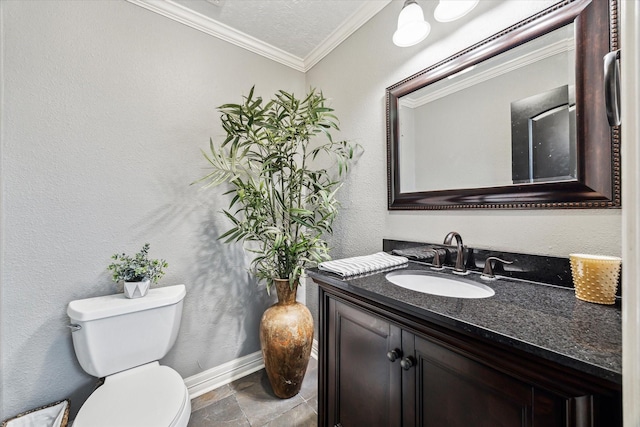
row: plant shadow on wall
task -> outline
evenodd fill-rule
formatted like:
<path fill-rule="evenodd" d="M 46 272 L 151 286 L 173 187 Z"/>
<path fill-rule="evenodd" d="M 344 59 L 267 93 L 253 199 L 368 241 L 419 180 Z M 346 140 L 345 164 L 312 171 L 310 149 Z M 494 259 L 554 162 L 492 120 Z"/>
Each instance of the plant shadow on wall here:
<path fill-rule="evenodd" d="M 308 309 L 295 301 L 300 276 L 305 268 L 329 259 L 329 248 L 324 236 L 332 233 L 332 224 L 338 212 L 339 203 L 336 194 L 349 167 L 361 152 L 360 147 L 347 141 L 334 141 L 331 132 L 338 129 L 338 120 L 323 94 L 311 89 L 302 100 L 284 91 L 279 91 L 267 102 L 255 96 L 253 87 L 241 104 L 225 104 L 220 107 L 222 126 L 228 136 L 218 147 L 210 140 L 210 151 L 203 153 L 212 171 L 198 182 L 206 182 L 206 187 L 230 185 L 231 189 L 224 194 L 232 196 L 228 209 L 221 211 L 232 227 L 218 237 L 228 243 L 243 242 L 244 248 L 251 256 L 250 271 L 258 279 L 266 282 L 267 291 L 276 286 L 278 302 L 264 312 L 260 325 L 260 341 L 267 374 L 275 394 L 283 398 L 293 397 L 299 391 L 309 358 L 313 333 L 313 320 Z M 323 157 L 333 162 L 330 167 L 324 167 Z"/>
<path fill-rule="evenodd" d="M 198 337 L 205 342 L 205 346 L 199 349 L 198 363 L 205 369 L 227 362 L 231 353 L 235 358 L 252 353 L 259 349 L 258 330 L 262 311 L 272 304 L 274 299 L 264 291 L 264 285 L 260 286 L 255 278 L 248 273 L 249 262 L 241 245 L 226 245 L 217 238 L 222 234 L 220 225 L 213 219 L 202 222 L 202 233 L 199 239 L 194 283 L 200 300 L 194 302 L 194 310 L 189 320 L 193 325 L 188 325 L 187 330 L 200 330 L 206 325 L 202 333 L 207 335 Z"/>
<path fill-rule="evenodd" d="M 187 287 L 180 333 L 175 346 L 165 357 L 163 362 L 180 368 L 183 375 L 188 376 L 219 365 L 237 357 L 259 350 L 259 338 L 256 333 L 262 312 L 274 301 L 247 271 L 249 263 L 241 245 L 226 245 L 217 238 L 228 225 L 223 217 L 210 213 L 220 211 L 232 198 L 223 195 L 224 189 L 214 195 L 195 186 L 185 190 L 185 180 L 194 179 L 193 175 L 165 174 L 158 178 L 158 191 L 164 192 L 163 198 L 170 201 L 150 211 L 130 228 L 137 240 L 153 239 L 166 247 L 167 259 L 171 265 L 160 286 L 175 283 L 184 283 Z M 192 362 L 185 366 L 185 359 L 180 357 L 180 349 L 188 348 Z M 116 292 L 124 292 L 121 282 L 116 288 Z M 105 269 L 105 280 L 110 279 Z"/>

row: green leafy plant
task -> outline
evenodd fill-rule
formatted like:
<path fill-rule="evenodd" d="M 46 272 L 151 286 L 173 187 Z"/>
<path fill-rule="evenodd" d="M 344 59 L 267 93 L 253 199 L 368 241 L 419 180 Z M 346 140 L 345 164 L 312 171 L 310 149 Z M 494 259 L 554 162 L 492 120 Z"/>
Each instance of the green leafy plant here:
<path fill-rule="evenodd" d="M 210 141 L 210 152 L 202 152 L 213 170 L 197 182 L 207 181 L 206 187 L 229 183 L 232 189 L 226 193 L 233 195 L 228 209 L 222 211 L 234 226 L 219 237 L 227 242 L 251 242 L 245 247 L 256 255 L 251 264 L 251 269 L 256 276 L 267 281 L 267 291 L 275 279 L 288 279 L 292 287 L 296 283 L 305 267 L 329 259 L 327 242 L 322 238 L 324 233 L 332 233 L 332 224 L 337 213 L 339 204 L 335 195 L 349 166 L 354 160 L 358 146 L 346 141 L 333 141 L 331 130 L 339 130 L 337 119 L 322 93 L 312 89 L 302 100 L 284 91 L 279 91 L 272 100 L 264 103 L 261 97 L 255 97 L 253 87 L 241 104 L 226 104 L 219 107 L 222 125 L 227 137 L 218 148 Z M 331 168 L 311 167 L 320 163 L 320 157 L 325 155 L 332 159 Z M 323 137 L 318 144 L 315 137 Z M 312 137 L 317 144 L 311 146 Z"/>
<path fill-rule="evenodd" d="M 153 259 L 149 259 L 148 255 L 150 244 L 146 242 L 140 251 L 135 256 L 131 257 L 124 253 L 120 254 L 115 254 L 110 258 L 115 261 L 106 268 L 112 272 L 112 277 L 115 282 L 125 281 L 132 282 L 142 281 L 148 279 L 155 284 L 164 274 L 164 268 L 168 267 L 168 263 L 164 260 Z"/>

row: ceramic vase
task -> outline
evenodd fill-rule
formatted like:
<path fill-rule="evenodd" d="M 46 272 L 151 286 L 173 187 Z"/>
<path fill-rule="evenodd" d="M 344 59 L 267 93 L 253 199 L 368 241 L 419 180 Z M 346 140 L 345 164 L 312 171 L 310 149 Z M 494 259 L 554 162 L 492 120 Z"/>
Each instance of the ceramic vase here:
<path fill-rule="evenodd" d="M 277 292 L 278 302 L 266 310 L 262 317 L 260 328 L 260 338 L 265 368 L 271 385 L 275 395 L 281 398 L 289 398 L 295 396 L 300 390 L 305 375 L 309 360 L 312 346 L 314 328 L 312 315 L 306 306 L 296 302 L 297 282 L 291 290 L 288 280 L 275 279 L 275 285 Z"/>
<path fill-rule="evenodd" d="M 150 279 L 144 279 L 146 280 L 136 282 L 132 282 L 124 281 L 124 293 L 127 298 L 137 298 L 145 296 L 149 289 L 150 285 Z"/>

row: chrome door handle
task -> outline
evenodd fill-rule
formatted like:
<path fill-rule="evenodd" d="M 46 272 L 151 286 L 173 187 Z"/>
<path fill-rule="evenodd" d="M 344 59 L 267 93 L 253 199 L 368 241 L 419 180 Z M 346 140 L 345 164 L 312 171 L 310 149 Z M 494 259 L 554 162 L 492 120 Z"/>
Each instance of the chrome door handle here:
<path fill-rule="evenodd" d="M 604 92 L 607 118 L 610 126 L 617 126 L 621 124 L 620 111 L 620 67 L 619 63 L 620 57 L 620 50 L 616 50 L 608 53 L 603 57 L 604 65 Z"/>

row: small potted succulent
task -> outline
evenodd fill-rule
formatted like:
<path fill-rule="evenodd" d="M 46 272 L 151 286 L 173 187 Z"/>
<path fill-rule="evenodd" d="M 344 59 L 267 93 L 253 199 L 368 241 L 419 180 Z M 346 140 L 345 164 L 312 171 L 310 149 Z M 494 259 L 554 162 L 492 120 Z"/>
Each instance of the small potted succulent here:
<path fill-rule="evenodd" d="M 108 270 L 112 271 L 112 277 L 115 283 L 124 282 L 124 292 L 126 297 L 131 298 L 136 298 L 143 297 L 147 292 L 151 282 L 156 283 L 164 274 L 163 269 L 169 266 L 165 260 L 149 259 L 148 255 L 150 244 L 146 242 L 140 251 L 133 258 L 125 254 L 115 254 L 110 258 L 115 261 L 108 266 Z"/>

